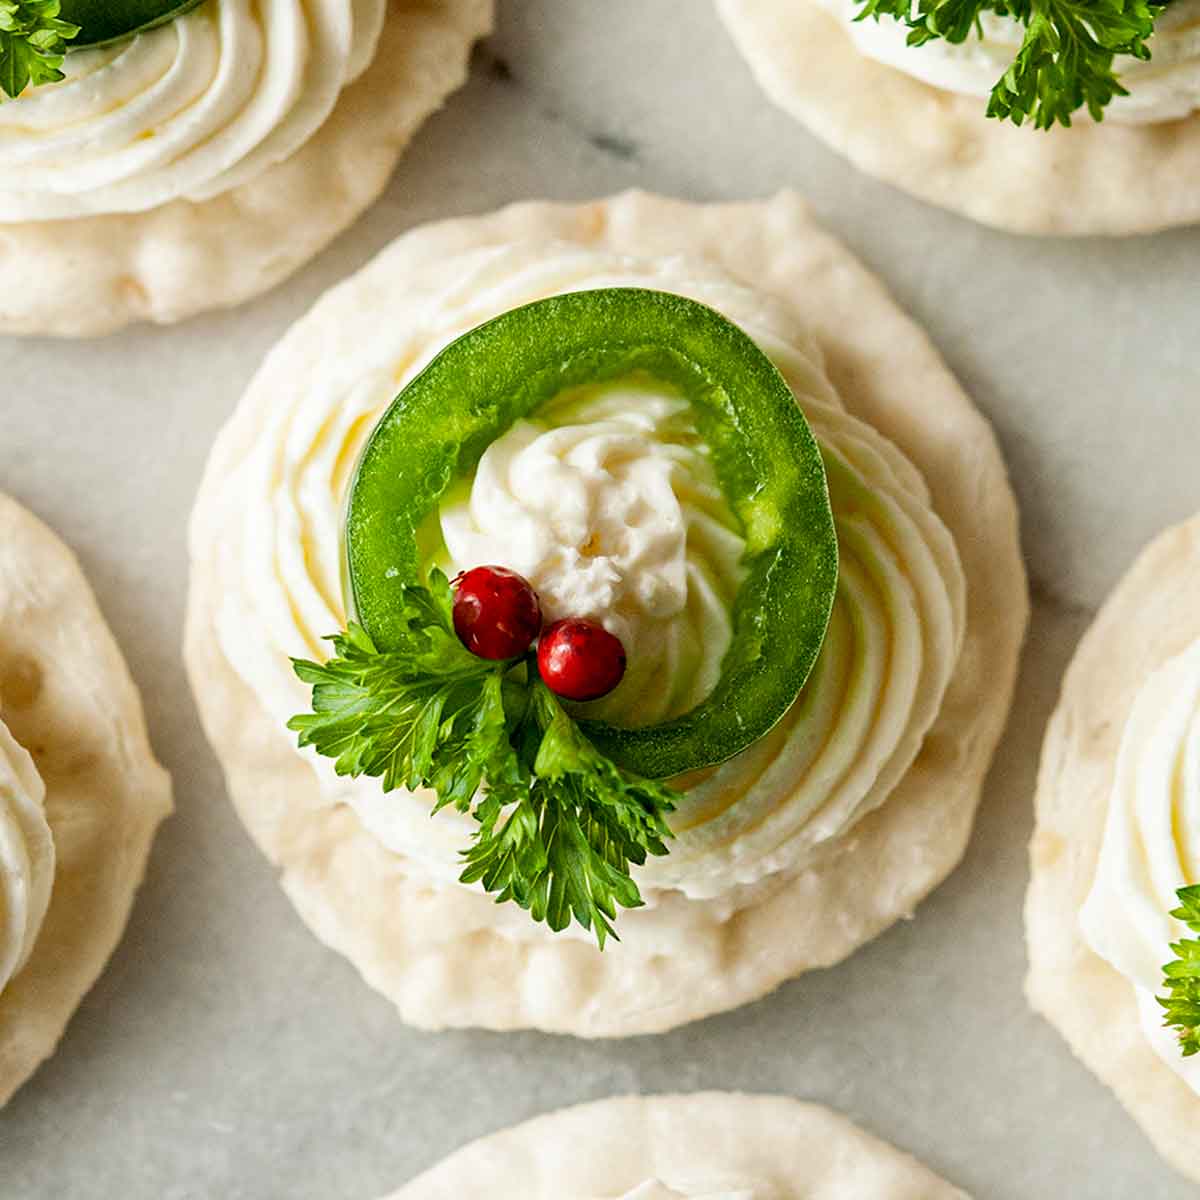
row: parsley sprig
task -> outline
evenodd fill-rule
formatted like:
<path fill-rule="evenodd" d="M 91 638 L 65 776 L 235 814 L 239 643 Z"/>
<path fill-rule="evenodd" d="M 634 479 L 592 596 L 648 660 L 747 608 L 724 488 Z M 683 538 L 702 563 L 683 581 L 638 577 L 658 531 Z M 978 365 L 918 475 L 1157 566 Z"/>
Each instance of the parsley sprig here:
<path fill-rule="evenodd" d="M 62 65 L 67 48 L 65 43 L 79 34 L 80 27 L 59 19 L 60 0 L 0 0 L 0 91 L 14 99 L 31 84 L 35 86 L 63 79 Z"/>
<path fill-rule="evenodd" d="M 1177 1031 L 1183 1056 L 1189 1057 L 1200 1051 L 1200 938 L 1185 938 L 1171 944 L 1171 950 L 1177 957 L 1164 967 L 1165 984 L 1168 995 L 1157 999 L 1165 1011 L 1164 1025 Z M 1191 886 L 1179 890 L 1177 894 L 1181 907 L 1171 912 L 1171 916 L 1187 925 L 1192 932 L 1200 935 L 1200 886 Z"/>
<path fill-rule="evenodd" d="M 463 883 L 479 883 L 500 902 L 513 901 L 558 932 L 573 919 L 594 933 L 602 949 L 619 909 L 643 904 L 630 867 L 667 853 L 667 814 L 673 810 L 676 794 L 663 784 L 626 775 L 591 743 L 537 675 L 533 661 L 490 662 L 472 655 L 460 642 L 453 627 L 453 593 L 444 573 L 433 571 L 428 587 L 407 586 L 402 598 L 405 633 L 397 647 L 381 652 L 366 631 L 356 624 L 331 639 L 335 655 L 324 664 L 294 659 L 294 671 L 313 689 L 312 710 L 288 722 L 301 743 L 332 759 L 338 775 L 379 777 L 384 790 L 429 788 L 436 793 L 435 813 L 448 806 L 473 815 L 477 823 L 471 846 L 464 851 Z"/>
<path fill-rule="evenodd" d="M 1128 95 L 1114 69 L 1114 58 L 1121 54 L 1145 61 L 1152 57 L 1147 43 L 1166 4 L 1137 0 L 866 0 L 856 19 L 892 17 L 909 26 L 908 45 L 919 46 L 938 38 L 954 44 L 981 34 L 981 16 L 988 12 L 1014 19 L 1026 29 L 1019 53 L 992 90 L 987 115 L 1022 125 L 1028 118 L 1039 129 L 1071 125 L 1073 114 L 1084 108 L 1098 121 L 1113 97 Z"/>

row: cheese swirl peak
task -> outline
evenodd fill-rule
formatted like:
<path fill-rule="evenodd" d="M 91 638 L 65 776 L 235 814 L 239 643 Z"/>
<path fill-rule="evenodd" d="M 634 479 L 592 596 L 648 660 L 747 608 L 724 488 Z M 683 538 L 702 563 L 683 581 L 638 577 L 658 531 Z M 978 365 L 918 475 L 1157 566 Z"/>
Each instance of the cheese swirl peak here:
<path fill-rule="evenodd" d="M 228 191 L 295 153 L 323 125 L 343 88 L 365 69 L 373 56 L 386 11 L 386 0 L 211 0 L 170 23 L 110 46 L 69 53 L 63 81 L 28 90 L 17 99 L 0 105 L 0 222 L 32 221 L 143 211 L 178 199 L 203 200 Z"/>
<path fill-rule="evenodd" d="M 648 907 L 673 890 L 693 898 L 728 896 L 734 906 L 745 902 L 743 889 L 802 868 L 886 800 L 911 766 L 938 712 L 961 649 L 965 620 L 965 582 L 953 539 L 935 512 L 921 475 L 894 445 L 845 410 L 826 376 L 820 351 L 791 310 L 707 264 L 678 259 L 640 259 L 542 241 L 466 251 L 402 269 L 406 287 L 390 295 L 387 321 L 376 319 L 377 292 L 364 293 L 351 355 L 327 345 L 304 345 L 305 370 L 288 392 L 252 386 L 246 401 L 258 430 L 226 485 L 223 511 L 209 517 L 241 535 L 224 539 L 226 594 L 215 624 L 224 656 L 280 724 L 310 706 L 309 692 L 290 671 L 288 657 L 327 658 L 326 634 L 345 625 L 341 551 L 344 504 L 355 462 L 369 434 L 398 391 L 450 341 L 501 312 L 561 292 L 628 286 L 675 292 L 716 308 L 748 333 L 778 366 L 802 407 L 825 455 L 842 559 L 841 581 L 825 647 L 800 700 L 772 732 L 723 766 L 686 781 L 670 853 L 635 872 Z M 475 822 L 448 809 L 430 820 L 431 796 L 383 792 L 377 780 L 337 778 L 329 762 L 311 757 L 327 803 L 349 805 L 376 840 L 440 882 L 456 881 Z M 630 419 L 631 396 L 617 392 L 608 413 L 577 411 L 566 424 L 566 442 L 592 451 L 605 440 L 606 418 Z M 620 697 L 631 714 L 663 704 L 661 670 Z M 503 462 L 559 431 L 518 428 L 496 455 Z M 512 938 L 548 936 L 524 916 L 497 909 L 498 926 Z M 657 451 L 642 445 L 634 457 L 661 471 Z M 704 477 L 702 462 L 687 463 L 688 490 Z M 674 421 L 671 412 L 641 410 L 642 422 Z M 724 573 L 736 559 L 708 553 L 707 563 Z M 658 589 L 664 612 L 678 602 L 678 591 Z M 727 576 L 710 593 L 723 598 L 737 589 Z M 458 499 L 449 508 L 465 520 L 472 502 Z M 563 536 L 538 517 L 538 538 Z M 707 666 L 686 677 L 698 688 Z M 668 456 L 676 489 L 679 464 Z"/>
<path fill-rule="evenodd" d="M 0 719 L 0 993 L 28 961 L 48 908 L 55 872 L 55 853 L 52 834 L 44 813 L 45 788 L 31 757 L 15 740 Z"/>

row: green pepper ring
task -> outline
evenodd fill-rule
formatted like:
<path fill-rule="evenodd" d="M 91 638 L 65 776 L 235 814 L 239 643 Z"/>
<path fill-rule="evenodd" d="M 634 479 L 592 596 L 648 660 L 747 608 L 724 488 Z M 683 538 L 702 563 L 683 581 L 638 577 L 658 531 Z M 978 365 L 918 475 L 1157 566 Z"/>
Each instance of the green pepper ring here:
<path fill-rule="evenodd" d="M 204 0 L 62 0 L 58 18 L 80 27 L 80 33 L 67 44 L 70 50 L 91 48 L 126 38 L 170 22 L 200 4 Z"/>
<path fill-rule="evenodd" d="M 419 532 L 453 482 L 473 470 L 487 447 L 513 425 L 566 388 L 645 371 L 677 388 L 690 402 L 722 488 L 746 538 L 745 572 L 732 612 L 733 637 L 715 690 L 687 714 L 656 725 L 629 729 L 591 720 L 580 721 L 586 735 L 619 765 L 646 778 L 668 778 L 726 761 L 767 733 L 785 715 L 809 677 L 828 628 L 838 576 L 838 544 L 820 449 L 786 381 L 752 339 L 714 310 L 678 295 L 634 288 L 614 288 L 558 295 L 508 312 L 470 331 L 446 348 L 405 387 L 371 433 L 352 480 L 346 519 L 346 561 L 350 603 L 360 622 L 384 652 L 397 641 L 398 590 L 424 579 Z"/>

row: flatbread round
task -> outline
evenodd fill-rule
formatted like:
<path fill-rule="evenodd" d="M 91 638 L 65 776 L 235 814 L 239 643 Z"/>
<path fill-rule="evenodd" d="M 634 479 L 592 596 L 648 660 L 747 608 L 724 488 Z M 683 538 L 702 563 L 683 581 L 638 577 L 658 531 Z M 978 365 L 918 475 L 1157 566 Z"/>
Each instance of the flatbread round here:
<path fill-rule="evenodd" d="M 560 1111 L 469 1144 L 386 1200 L 455 1200 L 485 1194 L 492 1200 L 575 1200 L 623 1196 L 651 1178 L 687 1195 L 741 1191 L 753 1185 L 755 1200 L 960 1200 L 966 1196 L 907 1155 L 868 1134 L 829 1109 L 783 1097 L 711 1092 L 670 1096 L 614 1098 Z"/>
<path fill-rule="evenodd" d="M 206 730 L 224 766 L 234 803 L 256 841 L 282 872 L 282 885 L 317 936 L 342 953 L 416 1025 L 546 1029 L 589 1037 L 656 1032 L 758 998 L 801 971 L 834 964 L 913 909 L 961 858 L 990 758 L 1006 719 L 1028 610 L 1015 505 L 995 438 L 924 337 L 852 255 L 814 224 L 802 202 L 787 193 L 767 203 L 704 206 L 633 193 L 586 205 L 521 204 L 489 216 L 444 222 L 413 231 L 321 301 L 274 349 L 269 369 L 286 373 L 369 296 L 383 313 L 388 292 L 405 286 L 406 271 L 472 247 L 548 239 L 646 257 L 675 255 L 713 262 L 729 274 L 793 306 L 815 332 L 846 408 L 891 438 L 923 472 L 938 512 L 955 536 L 969 586 L 965 647 L 937 719 L 916 762 L 886 803 L 856 826 L 826 859 L 783 882 L 765 899 L 732 915 L 711 904 L 668 892 L 654 909 L 621 913 L 621 942 L 602 953 L 578 937 L 511 938 L 500 935 L 492 899 L 459 886 L 439 886 L 366 832 L 349 807 L 321 807 L 317 775 L 220 653 L 213 622 L 225 588 L 221 560 L 241 533 L 221 527 L 236 507 L 220 504 L 224 484 L 253 446 L 257 428 L 251 406 L 243 404 L 217 440 L 193 514 L 186 660 Z"/>
<path fill-rule="evenodd" d="M 156 828 L 172 809 L 168 774 L 155 762 L 147 737 L 139 695 L 74 556 L 49 529 L 7 496 L 0 494 L 0 716 L 34 760 L 47 788 L 46 812 L 55 840 L 57 864 L 50 907 L 28 962 L 0 994 L 0 1106 L 54 1049 L 79 1002 L 93 984 L 122 936 Z"/>
<path fill-rule="evenodd" d="M 1200 116 L 1168 123 L 1137 125 L 1079 119 L 1071 128 L 1042 132 L 985 117 L 986 100 L 941 90 L 861 54 L 839 22 L 815 0 L 716 0 L 719 10 L 762 86 L 776 103 L 865 172 L 926 200 L 996 227 L 1020 233 L 1070 235 L 1115 235 L 1148 232 L 1200 221 L 1200 192 L 1191 184 L 1200 169 Z"/>
<path fill-rule="evenodd" d="M 1149 675 L 1200 637 L 1200 517 L 1165 533 L 1148 548 L 1113 594 L 1082 641 L 1065 678 L 1060 702 L 1047 730 L 1037 788 L 1037 825 L 1031 849 L 1033 875 L 1025 907 L 1030 964 L 1027 991 L 1031 1004 L 1062 1032 L 1077 1055 L 1113 1090 L 1166 1158 L 1187 1175 L 1200 1182 L 1200 1099 L 1152 1049 L 1144 1036 L 1132 984 L 1090 949 L 1080 930 L 1079 913 L 1093 883 L 1125 725 L 1137 695 Z"/>
<path fill-rule="evenodd" d="M 363 76 L 344 91 L 327 121 L 300 151 L 234 190 L 203 202 L 180 200 L 143 213 L 0 225 L 0 334 L 44 334 L 75 337 L 106 334 L 137 320 L 169 324 L 209 309 L 234 306 L 279 284 L 351 224 L 379 196 L 416 130 L 466 78 L 470 46 L 492 28 L 493 0 L 391 0 L 375 58 Z"/>

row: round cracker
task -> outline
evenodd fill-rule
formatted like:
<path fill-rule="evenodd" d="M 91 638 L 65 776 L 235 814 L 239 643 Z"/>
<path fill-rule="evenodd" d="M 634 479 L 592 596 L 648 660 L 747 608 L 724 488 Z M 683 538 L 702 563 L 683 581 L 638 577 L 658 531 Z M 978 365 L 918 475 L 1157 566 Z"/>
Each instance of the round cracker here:
<path fill-rule="evenodd" d="M 492 899 L 459 886 L 437 886 L 366 832 L 351 809 L 320 807 L 319 780 L 285 729 L 274 723 L 219 651 L 212 623 L 225 589 L 221 553 L 240 538 L 220 494 L 256 437 L 255 407 L 244 403 L 221 433 L 207 467 L 191 523 L 192 565 L 185 656 L 206 731 L 223 764 L 234 803 L 257 843 L 281 870 L 283 886 L 314 933 L 345 956 L 417 1026 L 527 1027 L 599 1037 L 656 1032 L 756 999 L 802 971 L 835 963 L 914 908 L 962 856 L 989 761 L 1006 720 L 1028 609 L 1015 503 L 992 431 L 961 390 L 927 340 L 848 251 L 818 228 L 795 195 L 744 205 L 694 205 L 636 192 L 585 205 L 520 204 L 488 216 L 448 221 L 412 231 L 326 297 L 283 338 L 263 370 L 283 372 L 322 345 L 322 330 L 338 329 L 364 293 L 383 314 L 389 290 L 404 286 L 406 270 L 473 247 L 549 239 L 643 256 L 679 254 L 713 262 L 733 276 L 794 306 L 818 336 L 833 381 L 848 409 L 895 441 L 924 473 L 936 509 L 955 535 L 969 587 L 965 645 L 940 713 L 914 766 L 885 805 L 858 824 L 826 861 L 786 880 L 762 901 L 730 916 L 715 905 L 668 893 L 654 909 L 621 913 L 622 942 L 601 953 L 581 938 L 545 936 L 515 941 L 498 934 Z M 661 935 L 687 947 L 686 954 L 664 953 Z"/>
<path fill-rule="evenodd" d="M 985 117 L 986 101 L 939 89 L 861 54 L 842 25 L 815 0 L 715 0 L 721 14 L 763 88 L 776 103 L 860 169 L 925 200 L 998 228 L 1028 234 L 1115 235 L 1149 232 L 1200 221 L 1200 193 L 1191 185 L 1200 167 L 1200 116 L 1173 122 L 1137 125 L 1079 119 L 1071 128 L 1044 132 Z"/>
<path fill-rule="evenodd" d="M 76 1007 L 98 977 L 124 931 L 155 831 L 172 808 L 169 776 L 155 761 L 149 744 L 139 695 L 76 559 L 55 534 L 14 501 L 0 493 L 0 714 L 20 744 L 32 755 L 47 787 L 46 812 L 55 840 L 57 863 L 50 908 L 25 968 L 0 992 L 0 1106 L 54 1050 Z"/>
<path fill-rule="evenodd" d="M 612 1098 L 556 1112 L 470 1144 L 386 1200 L 453 1200 L 485 1194 L 492 1200 L 583 1200 L 588 1197 L 621 1196 L 651 1177 L 678 1188 L 720 1191 L 755 1184 L 772 1200 L 965 1200 L 966 1196 L 909 1156 L 870 1135 L 831 1110 L 789 1098 L 713 1092 L 670 1096 Z"/>
<path fill-rule="evenodd" d="M 364 75 L 343 92 L 327 121 L 297 153 L 229 192 L 199 203 L 181 199 L 143 213 L 0 225 L 0 333 L 78 337 L 108 334 L 136 320 L 168 324 L 210 309 L 235 306 L 279 284 L 351 224 L 381 194 L 401 154 L 421 124 L 465 81 L 471 44 L 492 29 L 493 0 L 392 0 L 374 60 Z"/>
<path fill-rule="evenodd" d="M 1116 589 L 1081 642 L 1064 680 L 1060 702 L 1048 727 L 1038 778 L 1035 832 L 1031 848 L 1032 874 L 1025 912 L 1030 965 L 1026 990 L 1031 1004 L 1058 1028 L 1078 1056 L 1111 1088 L 1167 1159 L 1185 1174 L 1200 1182 L 1200 1098 L 1154 1051 L 1144 1035 L 1132 984 L 1090 949 L 1079 926 L 1079 912 L 1091 888 L 1101 846 L 1121 740 L 1137 694 L 1149 675 L 1200 637 L 1200 521 L 1199 517 L 1160 536 L 1143 554 Z"/>

